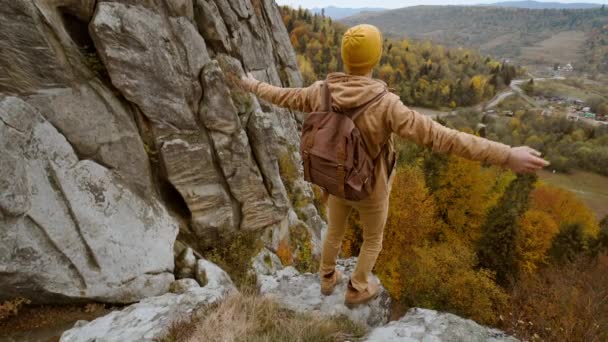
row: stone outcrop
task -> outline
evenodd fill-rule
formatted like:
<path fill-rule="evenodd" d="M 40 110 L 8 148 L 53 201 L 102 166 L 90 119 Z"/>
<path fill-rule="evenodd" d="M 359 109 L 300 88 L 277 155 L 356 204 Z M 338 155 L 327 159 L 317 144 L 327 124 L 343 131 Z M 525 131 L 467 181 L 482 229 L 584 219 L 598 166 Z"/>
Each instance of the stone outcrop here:
<path fill-rule="evenodd" d="M 82 321 L 77 322 L 73 328 L 65 332 L 61 337 L 60 342 L 102 341 L 107 342 L 140 341 L 157 341 L 165 335 L 174 322 L 189 319 L 196 309 L 215 303 L 236 290 L 227 274 L 210 262 L 206 261 L 208 271 L 206 276 L 209 281 L 206 286 L 200 287 L 195 283 L 178 280 L 179 284 L 172 286 L 179 293 L 169 293 L 156 297 L 148 298 L 119 311 L 114 311 L 107 315 L 94 320 L 90 322 Z"/>
<path fill-rule="evenodd" d="M 378 296 L 368 304 L 358 306 L 353 309 L 348 308 L 343 304 L 348 280 L 354 269 L 356 262 L 355 258 L 339 260 L 337 266 L 344 276 L 331 296 L 323 296 L 320 292 L 320 284 L 318 274 L 305 273 L 301 274 L 291 266 L 282 268 L 274 258 L 263 252 L 253 260 L 254 267 L 256 271 L 261 294 L 273 298 L 288 309 L 298 312 L 311 312 L 331 316 L 343 315 L 354 321 L 360 322 L 372 327 L 379 326 L 388 322 L 390 311 L 390 298 L 387 292 L 382 287 Z M 379 282 L 378 278 L 373 277 L 373 281 Z"/>
<path fill-rule="evenodd" d="M 166 292 L 173 279 L 173 245 L 179 227 L 157 199 L 140 197 L 122 183 L 119 177 L 104 166 L 89 160 L 79 160 L 76 153 L 64 136 L 32 106 L 17 97 L 6 97 L 0 101 L 0 143 L 2 147 L 0 177 L 0 221 L 2 225 L 0 232 L 0 300 L 23 295 L 38 302 L 61 302 L 86 299 L 115 302 L 129 302 Z"/>
<path fill-rule="evenodd" d="M 379 341 L 390 342 L 445 341 L 462 342 L 518 342 L 519 340 L 506 334 L 499 330 L 482 326 L 471 320 L 465 319 L 449 313 L 444 313 L 426 309 L 416 308 L 412 308 L 400 320 L 391 322 L 384 326 L 373 329 L 365 340 L 371 342 Z"/>
<path fill-rule="evenodd" d="M 274 0 L 151 0 L 145 1 L 123 0 L 14 0 L 0 6 L 0 100 L 3 105 L 0 138 L 3 144 L 0 169 L 0 287 L 2 297 L 25 296 L 39 302 L 63 302 L 95 299 L 108 302 L 129 302 L 167 291 L 173 279 L 174 264 L 171 252 L 179 223 L 180 238 L 199 254 L 219 243 L 226 246 L 241 232 L 259 232 L 270 249 L 275 251 L 280 240 L 288 239 L 291 225 L 307 227 L 315 255 L 319 253 L 319 243 L 325 224 L 312 204 L 313 192 L 303 179 L 298 152 L 300 115 L 256 99 L 233 85 L 245 71 L 276 85 L 295 87 L 303 84 L 290 41 Z M 196 277 L 198 265 L 180 266 L 179 278 Z"/>

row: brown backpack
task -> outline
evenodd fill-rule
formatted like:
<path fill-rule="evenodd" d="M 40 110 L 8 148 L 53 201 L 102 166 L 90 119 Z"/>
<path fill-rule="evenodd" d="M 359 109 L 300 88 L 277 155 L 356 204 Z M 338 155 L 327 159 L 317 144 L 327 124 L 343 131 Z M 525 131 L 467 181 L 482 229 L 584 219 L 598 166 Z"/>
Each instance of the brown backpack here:
<path fill-rule="evenodd" d="M 300 146 L 300 152 L 303 160 L 305 180 L 317 185 L 324 189 L 331 194 L 348 200 L 359 201 L 369 196 L 372 191 L 375 161 L 368 152 L 365 146 L 359 130 L 354 123 L 355 119 L 366 110 L 369 105 L 385 95 L 386 91 L 380 94 L 367 105 L 352 112 L 346 113 L 333 112 L 331 94 L 327 82 L 324 82 L 321 87 L 321 105 L 322 111 L 310 113 L 303 124 Z"/>

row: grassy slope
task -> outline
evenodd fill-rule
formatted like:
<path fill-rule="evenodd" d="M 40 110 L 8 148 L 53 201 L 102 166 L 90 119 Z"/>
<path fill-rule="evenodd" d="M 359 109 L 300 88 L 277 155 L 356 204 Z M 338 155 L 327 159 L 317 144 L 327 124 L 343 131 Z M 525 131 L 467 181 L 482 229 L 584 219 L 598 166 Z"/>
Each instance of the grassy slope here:
<path fill-rule="evenodd" d="M 545 80 L 541 82 L 536 82 L 534 86 L 536 92 L 550 96 L 572 97 L 587 101 L 592 98 L 596 97 L 603 98 L 608 102 L 608 83 L 594 82 L 596 81 L 577 79 L 567 79 L 565 80 Z"/>
<path fill-rule="evenodd" d="M 542 171 L 539 173 L 540 179 L 550 184 L 564 188 L 574 193 L 590 207 L 597 216 L 599 220 L 608 214 L 608 177 L 602 176 L 597 174 L 581 171 L 576 171 L 571 174 L 556 173 L 554 174 L 548 171 Z"/>

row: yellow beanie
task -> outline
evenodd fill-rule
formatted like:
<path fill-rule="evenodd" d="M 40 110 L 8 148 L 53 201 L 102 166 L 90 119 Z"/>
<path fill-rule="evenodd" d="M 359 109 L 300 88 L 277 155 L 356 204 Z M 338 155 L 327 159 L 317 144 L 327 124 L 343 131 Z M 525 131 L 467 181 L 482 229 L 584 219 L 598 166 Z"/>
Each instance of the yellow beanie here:
<path fill-rule="evenodd" d="M 343 61 L 346 68 L 351 74 L 364 75 L 371 71 L 381 58 L 382 50 L 382 35 L 378 28 L 372 25 L 362 24 L 350 28 L 345 33 L 342 40 L 341 52 Z"/>

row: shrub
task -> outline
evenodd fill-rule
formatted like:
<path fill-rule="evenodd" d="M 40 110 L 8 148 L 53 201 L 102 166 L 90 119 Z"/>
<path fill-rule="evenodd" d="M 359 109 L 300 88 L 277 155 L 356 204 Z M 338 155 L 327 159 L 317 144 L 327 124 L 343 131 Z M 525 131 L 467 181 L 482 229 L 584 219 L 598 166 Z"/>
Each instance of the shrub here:
<path fill-rule="evenodd" d="M 312 237 L 306 226 L 298 224 L 298 225 L 290 227 L 290 238 L 292 251 L 295 251 L 294 266 L 297 270 L 303 273 L 308 272 L 313 273 L 318 271 L 319 267 L 319 261 L 313 256 L 312 249 Z"/>
<path fill-rule="evenodd" d="M 238 287 L 243 288 L 254 287 L 256 283 L 255 274 L 250 271 L 250 263 L 252 258 L 259 253 L 263 246 L 258 232 L 254 232 L 240 231 L 226 238 L 221 241 L 217 241 L 215 245 L 204 253 L 204 256 L 227 272 Z"/>
<path fill-rule="evenodd" d="M 284 266 L 288 266 L 293 264 L 293 252 L 290 245 L 287 240 L 284 239 L 279 242 L 279 245 L 276 253 L 279 258 Z"/>

